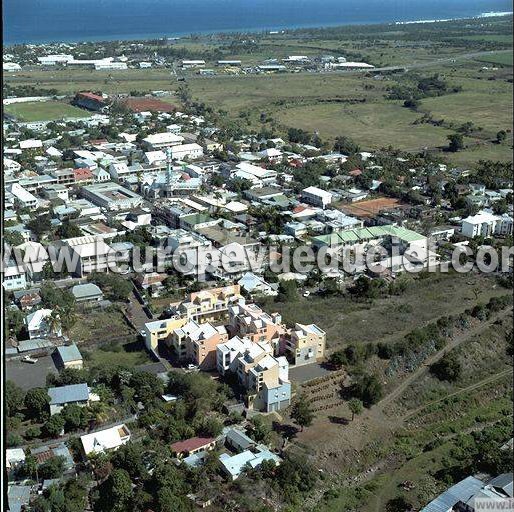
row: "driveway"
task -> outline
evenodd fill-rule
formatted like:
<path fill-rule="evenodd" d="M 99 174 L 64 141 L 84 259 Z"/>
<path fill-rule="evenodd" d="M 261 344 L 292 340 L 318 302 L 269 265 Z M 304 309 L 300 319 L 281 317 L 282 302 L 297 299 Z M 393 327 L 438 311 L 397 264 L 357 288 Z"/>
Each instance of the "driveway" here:
<path fill-rule="evenodd" d="M 48 356 L 40 357 L 36 363 L 32 364 L 20 361 L 21 360 L 6 360 L 5 365 L 6 375 L 6 379 L 11 380 L 21 388 L 27 390 L 36 387 L 44 387 L 46 384 L 46 378 L 49 373 L 55 374 L 59 373 L 55 366 L 52 356 Z"/>

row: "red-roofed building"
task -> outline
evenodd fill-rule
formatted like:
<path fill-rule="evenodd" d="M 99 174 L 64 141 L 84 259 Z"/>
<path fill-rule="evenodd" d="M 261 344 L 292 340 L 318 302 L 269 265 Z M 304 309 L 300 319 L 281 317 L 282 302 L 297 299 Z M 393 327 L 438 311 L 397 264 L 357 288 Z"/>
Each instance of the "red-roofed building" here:
<path fill-rule="evenodd" d="M 203 451 L 207 450 L 211 450 L 215 447 L 216 441 L 214 438 L 199 437 L 195 437 L 187 440 L 177 442 L 172 444 L 171 447 L 172 453 L 176 455 L 178 459 L 179 458 Z"/>
<path fill-rule="evenodd" d="M 94 176 L 92 172 L 89 168 L 78 168 L 73 170 L 74 178 L 75 183 L 85 184 L 86 183 L 92 183 L 94 179 Z"/>
<path fill-rule="evenodd" d="M 300 213 L 308 209 L 310 207 L 303 205 L 299 205 L 293 209 L 293 213 Z"/>

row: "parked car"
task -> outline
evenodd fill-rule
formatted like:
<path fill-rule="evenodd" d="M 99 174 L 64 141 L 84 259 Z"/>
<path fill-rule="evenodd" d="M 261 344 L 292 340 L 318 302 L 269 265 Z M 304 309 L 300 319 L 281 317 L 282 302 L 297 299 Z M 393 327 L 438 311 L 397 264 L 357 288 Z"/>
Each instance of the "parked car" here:
<path fill-rule="evenodd" d="M 31 364 L 35 364 L 38 360 L 37 358 L 33 358 L 33 357 L 26 355 L 28 356 L 23 357 L 22 360 L 24 362 L 30 363 Z"/>

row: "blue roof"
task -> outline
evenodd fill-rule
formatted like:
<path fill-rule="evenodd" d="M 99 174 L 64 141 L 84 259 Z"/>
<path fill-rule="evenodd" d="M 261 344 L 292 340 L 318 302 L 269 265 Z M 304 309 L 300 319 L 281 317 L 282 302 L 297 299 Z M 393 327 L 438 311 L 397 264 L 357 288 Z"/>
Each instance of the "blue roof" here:
<path fill-rule="evenodd" d="M 50 397 L 50 405 L 58 405 L 73 402 L 87 401 L 89 398 L 89 389 L 87 383 L 77 384 L 47 389 Z"/>
<path fill-rule="evenodd" d="M 446 512 L 452 509 L 453 506 L 460 501 L 466 502 L 477 493 L 485 486 L 484 482 L 474 477 L 470 476 L 451 487 L 422 509 L 421 512 Z"/>
<path fill-rule="evenodd" d="M 203 451 L 190 455 L 182 460 L 183 463 L 190 467 L 198 467 L 203 464 L 205 458 L 207 454 L 207 451 Z"/>
<path fill-rule="evenodd" d="M 30 498 L 31 486 L 15 485 L 10 485 L 8 488 L 8 496 L 9 512 L 21 512 L 22 506 L 29 503 Z"/>
<path fill-rule="evenodd" d="M 57 347 L 57 351 L 61 359 L 64 363 L 73 361 L 82 360 L 81 354 L 79 350 L 75 344 L 67 346 L 61 346 Z"/>
<path fill-rule="evenodd" d="M 243 450 L 255 445 L 255 442 L 250 438 L 242 431 L 238 429 L 234 428 L 228 428 L 226 434 L 226 438 L 233 444 L 239 446 Z"/>

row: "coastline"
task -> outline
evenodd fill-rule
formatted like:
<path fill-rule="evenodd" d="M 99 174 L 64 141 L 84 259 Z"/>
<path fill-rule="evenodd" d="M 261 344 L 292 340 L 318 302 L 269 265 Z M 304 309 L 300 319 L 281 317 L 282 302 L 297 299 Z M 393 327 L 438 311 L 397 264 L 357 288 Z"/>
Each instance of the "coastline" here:
<path fill-rule="evenodd" d="M 43 41 L 31 40 L 10 42 L 8 39 L 3 41 L 4 48 L 23 45 L 79 44 L 84 43 L 100 43 L 118 41 L 140 41 L 156 39 L 177 39 L 186 38 L 192 35 L 199 36 L 215 36 L 219 34 L 239 34 L 282 33 L 287 31 L 304 30 L 310 29 L 315 30 L 329 28 L 356 26 L 385 25 L 403 25 L 437 23 L 512 16 L 514 11 L 501 11 L 497 12 L 485 12 L 474 16 L 454 17 L 442 19 L 427 19 L 392 21 L 366 21 L 344 22 L 338 21 L 319 24 L 309 24 L 311 23 L 276 26 L 267 26 L 248 28 L 230 28 L 213 30 L 209 29 L 197 31 L 177 31 L 166 34 L 153 32 L 134 34 L 123 34 L 70 38 L 56 40 L 52 39 Z"/>

